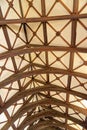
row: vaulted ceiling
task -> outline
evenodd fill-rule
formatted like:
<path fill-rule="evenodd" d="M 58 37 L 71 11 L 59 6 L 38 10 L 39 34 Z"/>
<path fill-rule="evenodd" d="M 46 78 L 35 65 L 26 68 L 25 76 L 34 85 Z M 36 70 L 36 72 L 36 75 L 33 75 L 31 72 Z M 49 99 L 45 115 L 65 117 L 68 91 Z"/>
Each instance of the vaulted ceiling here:
<path fill-rule="evenodd" d="M 0 129 L 3 130 L 60 130 L 87 130 L 87 66 L 87 0 L 0 0 Z"/>

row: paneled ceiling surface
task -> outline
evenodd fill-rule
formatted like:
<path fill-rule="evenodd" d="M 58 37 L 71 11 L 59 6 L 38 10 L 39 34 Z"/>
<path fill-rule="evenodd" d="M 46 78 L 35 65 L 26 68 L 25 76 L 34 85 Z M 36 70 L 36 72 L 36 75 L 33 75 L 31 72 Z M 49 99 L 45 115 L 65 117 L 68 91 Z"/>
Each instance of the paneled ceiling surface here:
<path fill-rule="evenodd" d="M 49 129 L 58 130 L 87 130 L 87 0 L 0 0 L 0 130 L 45 130 Z"/>

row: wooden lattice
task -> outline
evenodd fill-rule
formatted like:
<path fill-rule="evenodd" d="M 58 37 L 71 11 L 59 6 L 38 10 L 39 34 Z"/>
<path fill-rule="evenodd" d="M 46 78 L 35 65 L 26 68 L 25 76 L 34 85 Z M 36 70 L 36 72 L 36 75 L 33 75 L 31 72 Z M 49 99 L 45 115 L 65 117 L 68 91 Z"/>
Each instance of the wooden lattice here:
<path fill-rule="evenodd" d="M 51 127 L 56 130 L 83 130 L 87 129 L 87 0 L 0 0 L 0 130 L 40 130 Z"/>

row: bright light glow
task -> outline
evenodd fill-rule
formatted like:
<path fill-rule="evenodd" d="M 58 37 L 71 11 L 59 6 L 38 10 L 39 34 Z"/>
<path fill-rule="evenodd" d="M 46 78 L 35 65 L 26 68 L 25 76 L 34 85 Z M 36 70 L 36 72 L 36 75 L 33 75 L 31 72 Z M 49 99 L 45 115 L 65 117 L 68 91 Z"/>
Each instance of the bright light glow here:
<path fill-rule="evenodd" d="M 87 108 L 87 100 L 83 100 L 81 101 L 83 105 Z"/>

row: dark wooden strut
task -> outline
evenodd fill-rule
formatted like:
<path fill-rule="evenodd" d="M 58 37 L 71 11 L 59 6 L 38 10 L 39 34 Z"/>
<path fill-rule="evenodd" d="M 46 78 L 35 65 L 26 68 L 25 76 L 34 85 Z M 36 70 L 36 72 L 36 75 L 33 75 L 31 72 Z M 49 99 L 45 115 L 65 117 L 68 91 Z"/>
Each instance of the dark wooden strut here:
<path fill-rule="evenodd" d="M 67 104 L 64 102 L 54 98 L 45 98 L 47 99 L 42 99 L 42 100 L 30 103 L 30 102 L 21 107 L 15 114 L 10 121 L 11 122 L 8 121 L 1 130 L 7 130 L 10 126 L 11 125 L 20 117 L 25 113 L 30 110 L 32 110 L 32 109 L 37 107 L 39 104 L 39 106 L 43 106 L 44 108 L 44 105 L 47 105 L 45 104 L 50 105 L 65 106 L 65 107 L 68 106 L 70 108 L 80 112 L 84 114 L 87 114 L 87 111 L 86 113 L 85 109 L 79 107 L 71 104 Z M 84 123 L 84 122 L 77 119 L 73 117 L 69 116 L 69 118 L 68 119 L 76 123 L 77 124 L 81 125 L 82 127 Z M 52 113 L 54 117 L 54 114 L 56 116 L 58 111 L 55 111 L 55 113 L 52 109 Z M 31 118 L 27 121 L 30 121 L 36 119 L 32 116 L 29 117 Z M 47 113 L 50 113 L 47 111 L 46 115 L 44 114 L 43 113 L 43 117 L 47 115 Z M 63 113 L 61 114 L 59 111 L 58 115 L 61 116 L 59 115 L 60 113 L 62 117 Z M 65 118 L 65 113 L 63 117 Z M 51 116 L 52 116 L 52 115 L 48 115 Z M 40 114 L 39 112 L 38 114 Z M 38 116 L 37 117 L 38 119 Z"/>
<path fill-rule="evenodd" d="M 43 22 L 42 25 L 43 23 L 43 30 L 44 42 L 44 46 L 48 46 L 48 38 L 47 34 L 48 36 L 47 31 L 47 22 Z M 41 0 L 41 4 L 42 12 L 42 17 L 45 17 L 46 15 L 46 1 L 45 0 Z M 45 62 L 46 62 L 45 66 L 48 67 L 49 65 L 49 60 L 48 51 L 45 51 Z M 46 74 L 46 84 L 48 84 L 50 80 L 49 75 L 50 74 Z M 50 98 L 50 91 L 48 91 L 48 95 Z M 50 107 L 49 105 L 48 107 Z"/>
<path fill-rule="evenodd" d="M 2 28 L 6 42 L 9 50 L 10 52 L 12 49 L 10 39 L 8 34 L 7 27 L 6 25 L 2 25 Z M 13 65 L 13 66 L 15 73 L 15 75 L 18 71 L 15 59 L 16 58 L 12 57 L 11 58 Z M 5 112 L 5 113 L 8 120 L 10 120 L 10 116 L 8 112 L 7 111 L 6 109 Z M 0 9 L 0 18 L 4 19 L 3 18 L 3 16 L 1 8 Z M 21 84 L 19 80 L 17 82 L 19 87 L 19 91 L 21 87 Z M 12 123 L 12 128 L 16 129 L 15 125 L 13 124 Z"/>
<path fill-rule="evenodd" d="M 33 47 L 21 49 L 16 49 L 9 51 L 11 52 L 8 51 L 1 54 L 0 55 L 0 60 L 6 58 L 13 57 L 18 55 L 30 53 L 37 52 L 42 52 L 45 51 L 43 52 L 54 51 L 61 51 L 74 52 L 78 52 L 87 53 L 87 48 L 82 48 L 78 47 L 80 48 L 74 47 L 66 47 L 58 46 L 60 47 L 56 46 L 42 46 L 38 47 Z"/>
<path fill-rule="evenodd" d="M 75 48 L 76 41 L 76 37 L 77 23 L 77 19 L 73 19 L 72 22 L 71 35 L 71 47 L 74 48 Z M 70 55 L 69 68 L 70 71 L 73 71 L 74 57 L 74 52 L 70 51 Z M 79 15 L 78 14 L 78 9 L 79 1 L 77 0 L 73 0 L 73 14 Z M 72 75 L 68 75 L 67 88 L 69 91 L 71 86 Z M 66 107 L 66 119 L 65 117 L 66 126 L 65 130 L 67 130 L 67 126 L 68 120 L 67 118 L 69 109 L 70 108 Z M 71 94 L 67 93 L 66 98 L 66 102 L 69 103 L 69 99 L 70 95 Z"/>
<path fill-rule="evenodd" d="M 26 23 L 22 23 L 22 26 L 23 26 L 24 36 L 25 36 L 26 44 L 25 46 L 28 45 L 28 33 L 27 34 Z M 30 68 L 32 70 L 32 64 L 31 64 L 32 62 L 31 62 L 31 54 L 30 53 L 28 54 L 28 58 L 29 58 L 29 65 L 26 65 L 25 67 L 23 67 L 22 71 L 26 70 L 28 68 L 29 69 Z M 23 19 L 24 14 L 23 14 L 22 0 L 19 0 L 19 7 L 20 7 L 20 11 Z M 24 91 L 29 85 L 32 82 L 32 78 L 31 79 L 29 82 L 28 82 L 24 85 L 24 87 L 23 87 L 24 89 L 21 89 L 21 91 Z M 28 112 L 27 112 L 27 116 L 31 116 L 35 109 L 35 108 Z M 26 104 L 25 97 L 23 97 L 23 101 L 24 101 L 23 105 Z M 32 99 L 33 95 L 32 93 L 28 102 Z M 16 128 L 16 129 L 18 129 Z M 33 77 L 33 76 L 32 77 Z"/>
<path fill-rule="evenodd" d="M 84 122 L 84 125 L 83 130 L 85 130 L 85 127 L 87 130 L 87 115 Z"/>
<path fill-rule="evenodd" d="M 83 99 L 87 100 L 87 95 L 82 93 L 71 90 L 68 90 L 66 87 L 66 89 L 56 85 L 50 84 L 48 85 L 42 86 L 30 89 L 24 90 L 15 94 L 15 95 L 4 104 L 4 106 L 0 107 L 0 113 L 4 112 L 7 108 L 19 100 L 30 95 L 39 93 L 40 92 L 45 92 L 48 91 L 46 92 L 55 91 L 57 92 L 57 91 L 61 93 L 62 91 L 62 93 L 66 93 L 77 96 Z M 26 83 L 25 87 L 25 89 L 27 85 Z M 29 85 L 29 82 L 28 83 Z"/>
<path fill-rule="evenodd" d="M 39 122 L 39 123 L 33 126 L 28 128 L 27 130 L 63 130 L 60 126 L 59 128 L 59 123 L 57 121 L 56 123 L 51 121 L 42 121 L 44 122 Z M 71 130 L 78 130 L 76 128 L 72 128 L 71 126 L 68 126 L 68 129 Z"/>
<path fill-rule="evenodd" d="M 18 81 L 20 79 L 34 75 L 45 74 L 53 74 L 51 73 L 56 74 L 63 74 L 68 75 L 81 77 L 86 79 L 87 78 L 87 74 L 85 74 L 77 72 L 66 70 L 52 67 L 46 67 L 46 68 L 42 65 L 40 65 L 44 68 L 43 69 L 33 70 L 34 71 L 25 72 L 14 74 L 1 82 L 0 83 L 0 88 L 2 88 L 4 86 L 10 84 L 8 83 L 13 83 L 14 81 Z"/>
<path fill-rule="evenodd" d="M 28 46 L 28 35 L 26 27 L 26 23 L 22 23 L 24 32 L 24 34 L 26 41 L 26 45 L 24 46 Z M 22 4 L 22 0 L 19 0 L 19 4 L 22 17 L 23 18 L 24 17 Z M 31 62 L 32 64 L 31 59 L 31 53 L 28 54 L 29 60 L 29 64 L 28 69 L 30 66 L 31 71 L 32 69 L 33 71 L 32 66 Z M 33 79 L 33 74 L 32 77 Z M 26 88 L 26 87 L 25 86 L 25 88 Z"/>
<path fill-rule="evenodd" d="M 12 49 L 10 40 L 6 26 L 5 24 L 4 26 L 2 25 L 3 32 L 6 40 L 9 51 L 13 50 Z M 12 57 L 11 58 L 15 72 L 15 75 L 18 71 L 15 59 L 16 58 Z M 21 88 L 21 84 L 19 80 L 18 79 L 17 83 L 18 81 L 19 89 Z M 0 7 L 0 10 L 1 18 L 3 18 L 2 12 Z"/>
<path fill-rule="evenodd" d="M 87 14 L 79 14 L 78 16 L 78 0 L 76 1 L 74 0 L 74 5 L 73 14 L 60 16 L 55 16 L 49 17 L 45 16 L 45 5 L 44 0 L 40 0 L 42 1 L 42 11 L 43 13 L 41 18 L 24 18 L 23 15 L 23 11 L 20 2 L 20 8 L 22 16 L 22 18 L 20 19 L 7 20 L 2 18 L 1 16 L 0 23 L 0 24 L 3 29 L 3 30 L 6 40 L 9 50 L 10 51 L 1 54 L 0 56 L 0 60 L 11 57 L 13 64 L 15 72 L 16 73 L 6 79 L 0 83 L 0 88 L 2 88 L 10 83 L 17 81 L 20 89 L 21 91 L 17 93 L 10 99 L 1 107 L 0 108 L 0 113 L 6 111 L 7 108 L 17 101 L 26 97 L 30 95 L 30 99 L 34 95 L 43 92 L 48 92 L 49 96 L 51 91 L 56 91 L 66 93 L 67 97 L 65 102 L 53 98 L 49 99 L 49 98 L 38 101 L 31 103 L 29 102 L 21 107 L 11 119 L 8 115 L 8 121 L 4 127 L 0 130 L 7 130 L 11 125 L 12 127 L 12 128 L 16 130 L 17 129 L 14 124 L 15 121 L 25 113 L 41 104 L 42 108 L 46 104 L 50 106 L 52 105 L 63 106 L 66 108 L 66 112 L 64 113 L 59 112 L 54 110 L 47 110 L 39 112 L 36 114 L 32 116 L 31 115 L 33 112 L 27 117 L 25 119 L 20 125 L 18 129 L 18 130 L 22 130 L 28 125 L 33 123 L 41 118 L 49 116 L 50 117 L 61 117 L 66 118 L 65 124 L 58 121 L 57 122 L 47 121 L 42 122 L 44 123 L 39 123 L 33 126 L 32 125 L 27 129 L 30 130 L 39 130 L 46 127 L 50 126 L 54 126 L 71 130 L 78 130 L 66 124 L 68 120 L 70 120 L 75 123 L 80 125 L 83 127 L 87 128 L 86 122 L 84 120 L 84 122 L 68 115 L 68 108 L 70 108 L 83 114 L 87 116 L 87 110 L 83 108 L 70 104 L 69 103 L 69 98 L 70 94 L 87 100 L 87 95 L 82 93 L 71 90 L 70 88 L 72 76 L 76 76 L 87 79 L 87 74 L 80 73 L 78 72 L 74 72 L 73 69 L 74 53 L 77 52 L 87 53 L 87 48 L 79 48 L 75 47 L 76 35 L 76 29 L 77 21 L 79 18 L 83 19 L 87 18 Z M 25 48 L 17 48 L 13 50 L 12 51 L 11 45 L 8 34 L 6 28 L 7 24 L 16 24 L 18 23 L 23 24 L 25 36 L 26 38 L 26 43 L 28 43 L 26 24 L 30 22 L 42 22 L 43 26 L 44 42 L 44 46 L 29 46 L 31 47 L 25 46 Z M 71 46 L 69 47 L 65 47 L 47 46 L 47 32 L 46 23 L 47 21 L 60 20 L 64 20 L 68 19 L 72 21 L 72 29 Z M 49 82 L 49 74 L 52 74 L 50 73 L 57 74 L 63 74 L 68 75 L 68 79 L 67 88 L 63 88 L 59 86 L 48 84 L 50 85 L 45 85 L 35 88 L 22 91 L 20 81 L 20 79 L 31 76 L 33 77 L 33 75 L 46 74 L 47 76 L 47 82 Z M 70 53 L 70 59 L 69 70 L 60 69 L 58 68 L 48 67 L 49 63 L 48 62 L 48 52 L 51 51 L 66 51 Z M 30 64 L 24 67 L 18 72 L 16 63 L 15 58 L 15 56 L 23 54 L 25 54 L 28 53 L 29 55 Z M 33 63 L 31 63 L 31 53 L 36 52 L 42 52 L 44 51 L 45 52 L 46 60 L 46 65 L 42 65 Z M 32 70 L 32 66 L 38 67 L 41 69 L 36 70 Z M 31 71 L 27 72 L 23 72 L 29 67 L 31 67 Z M 25 90 L 28 85 L 30 83 L 29 82 L 24 86 Z"/>
<path fill-rule="evenodd" d="M 56 123 L 57 122 L 47 121 L 44 121 L 40 122 L 37 124 L 28 128 L 27 130 L 41 130 L 50 128 L 51 130 L 63 130 L 59 128 L 59 123 L 58 122 Z M 62 125 L 62 124 L 61 123 L 61 125 Z M 52 129 L 51 128 L 52 126 Z"/>
<path fill-rule="evenodd" d="M 79 19 L 87 18 L 87 13 L 85 14 L 78 14 L 80 15 L 73 14 L 69 15 L 55 16 L 46 17 L 34 18 L 23 18 L 17 19 L 13 19 L 9 20 L 11 19 L 5 20 L 7 19 L 1 19 L 0 21 L 0 25 L 13 24 L 23 23 L 34 22 L 43 22 L 50 21 L 59 20 L 63 20 L 72 19 L 70 20 L 74 19 L 78 19 L 81 18 Z"/>
<path fill-rule="evenodd" d="M 26 41 L 26 45 L 24 46 L 28 45 L 28 35 L 26 27 L 26 23 L 22 23 L 24 31 L 24 33 Z M 20 0 L 19 3 L 21 14 L 23 19 L 23 17 L 24 17 L 22 4 L 22 0 Z M 29 52 L 28 57 L 29 55 L 30 64 L 31 62 L 31 54 Z M 32 63 L 30 67 L 31 69 L 32 71 Z"/>
<path fill-rule="evenodd" d="M 48 119 L 48 116 L 51 117 L 49 116 L 53 117 L 51 116 L 57 117 L 57 116 L 55 113 L 57 112 L 53 110 L 47 110 L 39 112 L 38 113 L 32 116 L 31 115 L 31 120 L 30 117 L 25 118 L 25 119 L 20 125 L 18 128 L 18 130 L 21 130 L 25 128 L 23 127 L 27 127 L 25 126 L 32 124 L 38 120 L 39 122 L 40 120 L 40 119 L 44 118 Z M 62 123 L 58 121 L 56 121 L 58 128 L 60 126 L 64 127 L 64 123 Z M 50 119 L 48 120 L 52 122 L 54 120 L 50 120 Z M 31 127 L 31 129 L 33 125 L 34 126 L 33 124 Z M 61 116 L 59 115 L 58 115 L 59 117 Z M 59 113 L 58 111 L 57 115 L 58 113 Z M 55 114 L 56 116 L 54 116 Z"/>
<path fill-rule="evenodd" d="M 38 120 L 38 122 L 41 118 L 45 118 L 44 117 L 48 119 L 48 117 L 51 117 L 49 116 L 54 117 L 59 117 L 57 118 L 61 117 L 64 118 L 65 116 L 65 114 L 57 111 L 55 110 L 54 110 L 50 109 L 52 110 L 47 110 L 39 112 L 37 112 L 39 113 L 34 115 L 30 117 L 27 117 L 25 120 L 25 121 L 22 122 L 18 128 L 18 130 L 21 130 L 25 128 L 23 127 L 27 127 L 26 126 L 31 124 L 32 123 L 33 123 Z M 56 120 L 57 126 L 60 127 L 64 128 L 65 127 L 65 123 L 61 123 L 60 121 Z M 82 123 L 83 122 L 78 122 L 80 121 L 73 118 L 69 116 L 68 117 L 68 118 L 75 121 L 76 120 L 76 122 Z M 68 125 L 67 125 L 69 129 L 70 130 L 73 128 L 71 127 Z M 55 121 L 54 122 L 56 121 L 52 119 L 51 121 Z M 32 125 L 31 127 L 33 127 Z M 50 119 L 49 120 L 50 122 Z M 35 129 L 35 126 L 34 127 Z M 76 130 L 76 129 L 75 128 L 75 130 Z"/>
<path fill-rule="evenodd" d="M 62 125 L 65 126 L 64 124 L 58 121 L 54 122 L 50 121 L 44 121 L 40 122 L 37 124 L 28 128 L 27 130 L 42 130 L 43 127 L 45 129 L 51 127 L 49 126 L 53 126 L 51 130 L 63 130 L 62 128 L 59 128 L 59 126 L 62 127 Z M 68 126 L 68 129 L 71 130 L 78 130 L 76 128 L 72 128 L 71 126 Z M 54 128 L 55 129 L 53 129 L 53 128 Z"/>
<path fill-rule="evenodd" d="M 47 122 L 49 121 L 44 121 L 46 122 L 38 123 L 38 124 L 27 129 L 28 130 L 42 130 L 50 128 L 51 129 L 51 127 L 58 127 L 58 123 L 57 125 L 57 123 L 53 123 L 52 121 Z M 52 130 L 55 130 L 57 130 L 56 128 Z M 58 128 L 58 129 L 59 130 L 62 130 L 60 129 Z"/>

